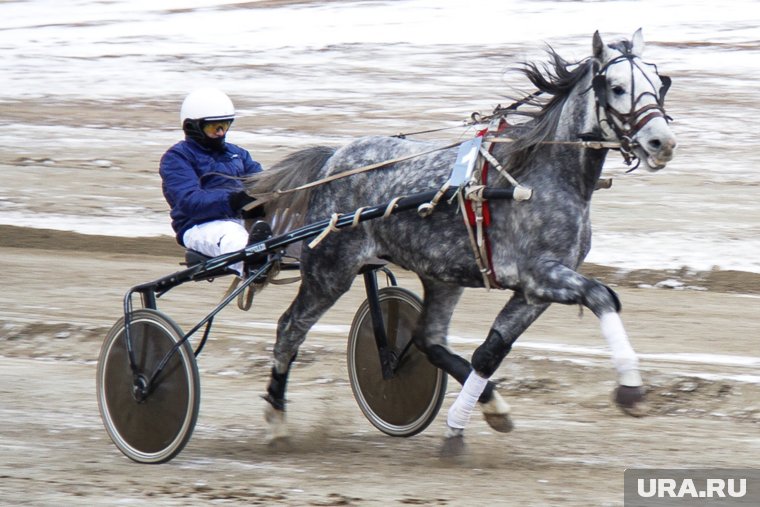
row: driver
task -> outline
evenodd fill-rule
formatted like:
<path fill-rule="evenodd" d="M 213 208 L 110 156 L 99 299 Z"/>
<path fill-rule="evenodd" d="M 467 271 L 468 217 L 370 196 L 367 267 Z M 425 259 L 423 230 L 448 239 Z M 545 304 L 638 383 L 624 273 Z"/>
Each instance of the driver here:
<path fill-rule="evenodd" d="M 235 109 L 229 97 L 219 89 L 201 88 L 188 94 L 181 107 L 180 118 L 185 139 L 172 146 L 161 158 L 159 172 L 162 179 L 163 194 L 171 209 L 170 215 L 178 244 L 211 257 L 240 250 L 251 244 L 262 241 L 271 236 L 271 228 L 262 219 L 254 223 L 249 234 L 244 225 L 244 218 L 263 218 L 263 210 L 256 208 L 250 212 L 244 212 L 242 208 L 255 200 L 245 192 L 241 179 L 262 171 L 261 165 L 253 159 L 247 150 L 226 141 L 226 135 L 235 117 Z M 257 257 L 247 267 L 240 263 L 230 266 L 243 276 L 263 260 Z"/>

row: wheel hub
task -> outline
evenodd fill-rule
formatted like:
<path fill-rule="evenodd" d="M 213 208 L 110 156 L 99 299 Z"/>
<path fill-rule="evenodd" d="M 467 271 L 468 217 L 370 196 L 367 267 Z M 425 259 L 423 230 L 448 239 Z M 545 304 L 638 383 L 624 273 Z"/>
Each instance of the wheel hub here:
<path fill-rule="evenodd" d="M 142 374 L 135 374 L 134 381 L 132 391 L 132 395 L 138 403 L 143 403 L 148 395 L 148 381 L 146 377 Z"/>

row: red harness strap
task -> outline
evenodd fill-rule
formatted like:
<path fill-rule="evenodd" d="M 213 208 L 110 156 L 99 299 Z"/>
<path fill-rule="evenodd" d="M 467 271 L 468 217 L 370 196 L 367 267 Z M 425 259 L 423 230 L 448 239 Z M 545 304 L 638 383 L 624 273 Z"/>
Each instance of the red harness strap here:
<path fill-rule="evenodd" d="M 492 287 L 497 288 L 501 288 L 497 282 L 494 274 L 491 244 L 488 236 L 487 229 L 491 223 L 491 215 L 488 201 L 483 200 L 481 210 L 483 231 L 482 231 L 485 250 L 488 276 Z M 477 217 L 471 201 L 467 200 L 465 205 L 468 221 L 471 227 L 477 227 Z M 480 179 L 483 186 L 487 186 L 488 168 L 491 166 L 487 160 L 483 160 Z M 501 133 L 508 125 L 506 121 L 502 118 L 499 122 L 497 129 L 497 133 Z M 477 136 L 484 137 L 488 132 L 488 127 L 477 133 Z M 494 145 L 489 146 L 489 153 L 492 152 Z"/>

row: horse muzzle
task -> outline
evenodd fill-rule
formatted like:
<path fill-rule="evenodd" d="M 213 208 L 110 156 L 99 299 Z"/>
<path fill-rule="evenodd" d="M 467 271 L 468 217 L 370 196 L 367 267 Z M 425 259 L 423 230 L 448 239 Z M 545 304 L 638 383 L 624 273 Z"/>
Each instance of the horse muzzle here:
<path fill-rule="evenodd" d="M 647 140 L 644 145 L 639 145 L 633 150 L 638 158 L 643 161 L 647 169 L 652 172 L 662 170 L 673 158 L 675 153 L 675 149 L 677 145 L 675 138 L 671 137 L 665 139 L 656 138 Z"/>
<path fill-rule="evenodd" d="M 653 172 L 661 170 L 673 159 L 677 145 L 675 137 L 665 123 L 665 128 L 646 128 L 640 131 L 638 135 L 634 139 L 632 150 L 636 157 L 643 162 L 647 170 Z"/>

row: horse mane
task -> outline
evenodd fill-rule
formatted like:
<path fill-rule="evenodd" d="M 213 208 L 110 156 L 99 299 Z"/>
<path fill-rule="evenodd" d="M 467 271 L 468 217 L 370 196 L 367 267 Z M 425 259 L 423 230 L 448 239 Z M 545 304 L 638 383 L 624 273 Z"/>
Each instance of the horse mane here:
<path fill-rule="evenodd" d="M 509 158 L 506 168 L 516 176 L 525 171 L 536 152 L 536 147 L 546 140 L 552 139 L 556 131 L 562 109 L 572 90 L 583 79 L 592 63 L 590 58 L 575 63 L 567 61 L 550 47 L 546 50 L 550 58 L 548 62 L 541 65 L 531 62 L 524 62 L 516 70 L 525 75 L 539 91 L 527 98 L 521 99 L 519 103 L 534 107 L 534 110 L 520 110 L 514 113 L 530 118 L 528 122 L 519 123 L 507 128 L 505 134 L 515 140 L 506 147 Z M 541 99 L 541 97 L 549 94 L 550 99 Z"/>

